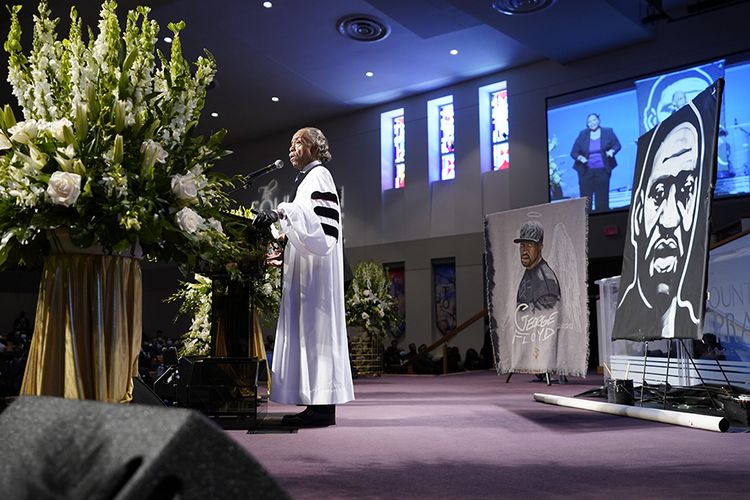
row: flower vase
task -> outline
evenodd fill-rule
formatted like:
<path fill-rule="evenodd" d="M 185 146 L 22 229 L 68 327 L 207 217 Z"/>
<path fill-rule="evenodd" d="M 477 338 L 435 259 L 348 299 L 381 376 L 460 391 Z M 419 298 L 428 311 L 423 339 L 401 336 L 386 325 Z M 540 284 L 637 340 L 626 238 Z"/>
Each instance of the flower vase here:
<path fill-rule="evenodd" d="M 66 230 L 56 230 L 49 235 L 52 251 L 45 259 L 40 284 L 33 334 L 21 390 L 21 395 L 41 395 L 119 403 L 130 402 L 133 397 L 133 378 L 139 373 L 137 365 L 142 333 L 142 280 L 140 262 L 142 255 L 138 246 L 123 254 L 107 254 L 102 247 L 78 248 L 73 244 Z"/>

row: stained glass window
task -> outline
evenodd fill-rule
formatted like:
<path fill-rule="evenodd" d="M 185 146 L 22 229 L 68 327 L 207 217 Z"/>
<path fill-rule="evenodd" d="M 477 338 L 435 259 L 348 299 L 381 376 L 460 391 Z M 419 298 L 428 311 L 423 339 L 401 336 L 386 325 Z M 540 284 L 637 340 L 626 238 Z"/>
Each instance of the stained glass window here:
<path fill-rule="evenodd" d="M 405 125 L 404 114 L 394 117 L 392 122 L 393 138 L 393 159 L 394 183 L 393 187 L 397 189 L 405 187 Z"/>
<path fill-rule="evenodd" d="M 492 161 L 492 170 L 503 170 L 509 168 L 509 156 L 508 137 L 509 131 L 508 108 L 508 101 L 507 88 L 490 93 L 491 120 Z"/>
<path fill-rule="evenodd" d="M 452 102 L 443 105 L 439 107 L 439 112 L 440 152 L 440 180 L 447 180 L 455 178 L 455 161 L 454 138 L 455 133 L 454 112 L 454 107 Z"/>

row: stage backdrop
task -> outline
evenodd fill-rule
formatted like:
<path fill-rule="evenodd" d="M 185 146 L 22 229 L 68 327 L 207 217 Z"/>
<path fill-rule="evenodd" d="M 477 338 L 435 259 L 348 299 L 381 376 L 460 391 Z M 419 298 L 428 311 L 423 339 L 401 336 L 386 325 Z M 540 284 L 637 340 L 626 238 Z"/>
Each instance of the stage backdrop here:
<path fill-rule="evenodd" d="M 498 373 L 520 372 L 529 373 L 556 372 L 563 375 L 585 376 L 588 356 L 588 299 L 586 283 L 587 261 L 587 223 L 585 198 L 566 201 L 487 215 L 485 219 L 485 237 L 487 256 L 488 307 L 490 318 L 490 327 Z"/>
<path fill-rule="evenodd" d="M 612 338 L 641 341 L 665 338 L 701 338 L 705 303 L 710 207 L 716 173 L 716 149 L 720 106 L 724 80 L 720 79 L 639 139 L 636 168 L 623 257 L 623 266 Z"/>

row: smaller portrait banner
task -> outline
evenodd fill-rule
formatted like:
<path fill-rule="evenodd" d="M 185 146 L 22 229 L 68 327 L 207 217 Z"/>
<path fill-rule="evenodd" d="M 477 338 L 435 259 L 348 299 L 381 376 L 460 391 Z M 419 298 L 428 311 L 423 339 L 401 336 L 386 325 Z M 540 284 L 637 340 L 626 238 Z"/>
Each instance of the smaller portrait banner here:
<path fill-rule="evenodd" d="M 485 238 L 487 257 L 486 275 L 490 330 L 498 373 L 536 373 L 553 372 L 563 375 L 585 376 L 588 356 L 588 299 L 586 283 L 587 261 L 587 223 L 585 198 L 491 214 L 485 216 Z"/>

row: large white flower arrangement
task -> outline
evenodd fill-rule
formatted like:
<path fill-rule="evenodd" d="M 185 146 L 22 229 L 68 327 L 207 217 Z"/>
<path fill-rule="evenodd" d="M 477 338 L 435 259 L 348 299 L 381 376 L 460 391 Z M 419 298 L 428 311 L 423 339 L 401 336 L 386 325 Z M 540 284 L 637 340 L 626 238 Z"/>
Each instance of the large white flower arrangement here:
<path fill-rule="evenodd" d="M 67 38 L 59 39 L 46 0 L 41 1 L 34 19 L 33 46 L 26 56 L 21 47 L 20 5 L 11 8 L 11 26 L 4 47 L 9 56 L 7 77 L 24 117 L 19 121 L 9 104 L 0 112 L 0 268 L 33 263 L 49 249 L 48 234 L 56 228 L 67 228 L 74 243 L 82 247 L 98 244 L 112 251 L 123 251 L 138 241 L 146 257 L 192 265 L 199 259 L 207 262 L 226 260 L 226 253 L 238 250 L 222 213 L 229 201 L 221 190 L 230 182 L 211 171 L 214 162 L 229 152 L 219 146 L 225 131 L 219 131 L 207 140 L 194 134 L 204 103 L 207 88 L 217 70 L 210 53 L 194 62 L 194 72 L 182 55 L 180 35 L 185 23 L 169 24 L 173 39 L 169 59 L 154 48 L 160 28 L 144 6 L 128 12 L 125 30 L 121 31 L 114 0 L 102 3 L 97 34 L 84 41 L 84 29 L 74 7 L 70 9 L 71 27 Z"/>
<path fill-rule="evenodd" d="M 357 265 L 354 271 L 354 277 L 346 296 L 346 310 L 347 324 L 359 326 L 369 334 L 383 336 L 395 328 L 399 321 L 394 300 L 390 294 L 390 286 L 386 275 L 381 264 L 370 261 L 364 261 Z"/>

